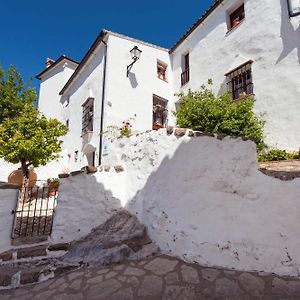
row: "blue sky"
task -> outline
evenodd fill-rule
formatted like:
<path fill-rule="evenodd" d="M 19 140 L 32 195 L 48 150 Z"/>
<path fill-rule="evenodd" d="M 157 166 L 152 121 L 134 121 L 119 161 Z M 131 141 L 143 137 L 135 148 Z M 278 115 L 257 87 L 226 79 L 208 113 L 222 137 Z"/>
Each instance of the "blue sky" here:
<path fill-rule="evenodd" d="M 1 24 L 0 55 L 0 63 L 5 70 L 10 65 L 15 65 L 19 70 L 25 81 L 39 73 L 44 67 L 47 56 L 55 59 L 63 54 L 80 61 L 99 33 L 102 28 L 118 32 L 168 48 L 172 46 L 175 42 L 212 3 L 212 0 L 187 0 L 183 1 L 175 0 L 127 1 L 113 0 L 109 1 L 97 0 L 88 0 L 84 1 L 74 0 L 26 0 L 10 0 L 1 2 Z M 32 84 L 38 88 L 38 82 L 35 78 Z"/>

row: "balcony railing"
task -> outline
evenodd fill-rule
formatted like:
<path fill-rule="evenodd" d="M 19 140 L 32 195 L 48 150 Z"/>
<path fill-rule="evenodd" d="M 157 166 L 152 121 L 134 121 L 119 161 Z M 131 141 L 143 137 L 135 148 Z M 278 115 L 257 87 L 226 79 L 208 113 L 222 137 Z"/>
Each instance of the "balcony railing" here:
<path fill-rule="evenodd" d="M 189 68 L 187 69 L 183 72 L 182 71 L 181 78 L 181 86 L 185 85 L 188 81 L 189 82 L 190 77 Z"/>

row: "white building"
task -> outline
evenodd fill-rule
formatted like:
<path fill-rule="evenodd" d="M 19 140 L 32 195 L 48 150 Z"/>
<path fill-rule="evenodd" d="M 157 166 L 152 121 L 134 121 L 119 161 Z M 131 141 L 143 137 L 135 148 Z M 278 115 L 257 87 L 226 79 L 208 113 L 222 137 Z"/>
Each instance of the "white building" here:
<path fill-rule="evenodd" d="M 88 164 L 98 165 L 109 150 L 109 141 L 104 133 L 110 125 L 121 126 L 123 121 L 132 118 L 133 130 L 144 131 L 176 123 L 171 112 L 175 110 L 177 98 L 173 95 L 181 91 L 196 90 L 211 77 L 214 83 L 215 92 L 220 93 L 227 89 L 231 90 L 236 100 L 246 94 L 255 94 L 256 101 L 255 112 L 264 114 L 266 122 L 265 133 L 267 145 L 295 151 L 300 147 L 299 125 L 300 121 L 300 31 L 299 22 L 300 4 L 298 0 L 217 0 L 208 10 L 183 36 L 170 50 L 119 34 L 103 30 L 79 64 L 63 55 L 37 76 L 41 81 L 39 101 L 39 109 L 48 116 L 58 118 L 68 126 L 70 131 L 64 140 L 64 148 L 69 161 L 68 166 L 71 170 Z M 135 46 L 142 52 L 127 74 L 127 67 L 133 61 L 130 52 Z"/>

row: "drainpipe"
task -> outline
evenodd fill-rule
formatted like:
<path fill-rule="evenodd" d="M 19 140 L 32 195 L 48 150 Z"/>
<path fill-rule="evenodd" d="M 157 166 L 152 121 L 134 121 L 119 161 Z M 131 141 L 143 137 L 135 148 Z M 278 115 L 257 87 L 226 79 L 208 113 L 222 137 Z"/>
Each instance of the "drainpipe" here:
<path fill-rule="evenodd" d="M 103 69 L 102 91 L 101 113 L 100 128 L 100 132 L 99 151 L 99 165 L 101 165 L 102 161 L 102 157 L 103 139 L 103 135 L 104 115 L 104 110 L 105 96 L 106 78 L 106 74 L 107 56 L 107 43 L 103 40 L 101 40 L 105 47 Z"/>

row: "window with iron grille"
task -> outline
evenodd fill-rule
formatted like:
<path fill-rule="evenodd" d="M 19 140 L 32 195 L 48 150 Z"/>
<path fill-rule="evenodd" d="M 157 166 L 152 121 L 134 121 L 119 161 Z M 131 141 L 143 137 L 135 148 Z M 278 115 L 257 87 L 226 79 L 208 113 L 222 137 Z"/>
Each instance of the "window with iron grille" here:
<path fill-rule="evenodd" d="M 292 17 L 300 14 L 300 0 L 287 0 L 288 2 L 289 11 L 289 15 Z"/>
<path fill-rule="evenodd" d="M 251 71 L 252 61 L 249 61 L 235 69 L 225 74 L 227 78 L 227 83 L 228 87 L 232 94 L 233 99 L 235 100 L 241 98 L 246 95 L 253 94 L 252 69 Z"/>
<path fill-rule="evenodd" d="M 88 98 L 83 104 L 82 106 L 83 110 L 82 119 L 82 133 L 91 132 L 93 131 L 93 126 L 94 108 L 94 99 L 92 98 Z"/>
<path fill-rule="evenodd" d="M 156 95 L 153 95 L 153 130 L 157 130 L 161 128 L 166 127 L 167 121 L 168 112 L 167 107 L 168 100 L 165 99 Z"/>
<path fill-rule="evenodd" d="M 229 30 L 240 24 L 240 22 L 244 20 L 245 19 L 245 15 L 244 4 L 241 5 L 241 6 L 236 9 L 236 10 L 231 13 L 229 17 L 230 19 L 230 23 Z"/>

